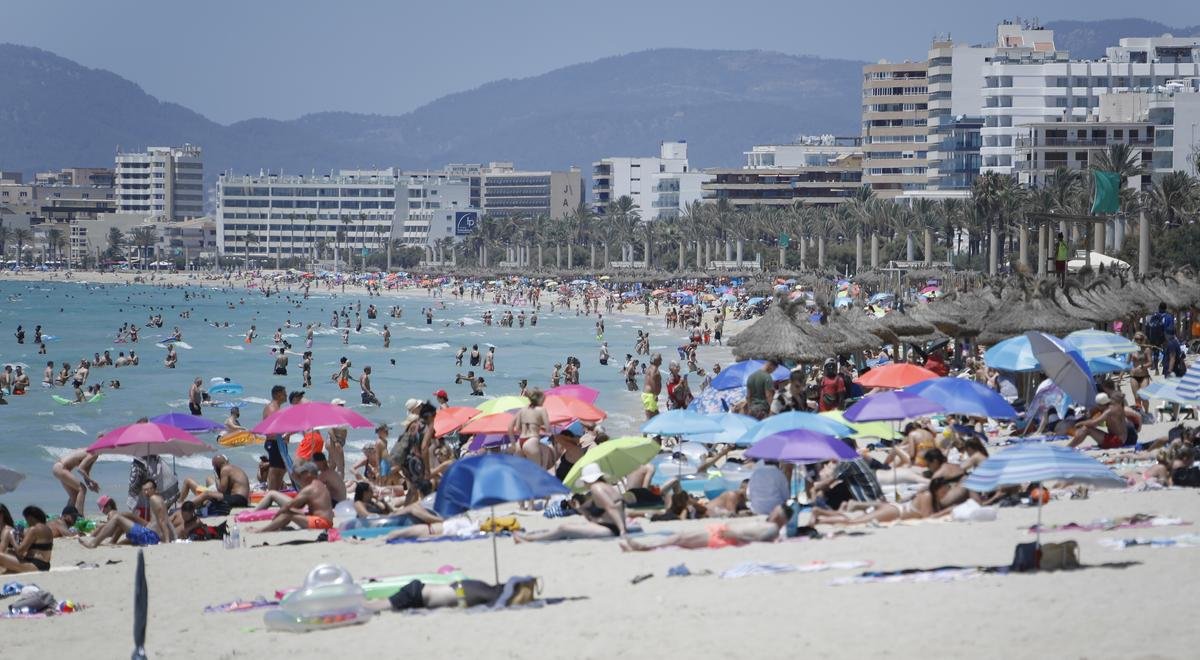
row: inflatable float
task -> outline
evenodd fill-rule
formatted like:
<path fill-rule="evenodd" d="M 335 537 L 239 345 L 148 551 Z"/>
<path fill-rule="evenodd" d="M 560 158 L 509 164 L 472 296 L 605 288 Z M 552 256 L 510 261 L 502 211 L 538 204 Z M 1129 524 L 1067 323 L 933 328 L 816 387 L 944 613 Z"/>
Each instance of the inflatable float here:
<path fill-rule="evenodd" d="M 225 395 L 236 396 L 241 395 L 244 391 L 244 387 L 240 384 L 232 382 L 225 382 L 210 386 L 207 392 L 211 395 Z"/>
<path fill-rule="evenodd" d="M 339 566 L 324 564 L 316 567 L 307 576 L 303 587 L 282 597 L 279 608 L 264 613 L 264 623 L 270 630 L 296 632 L 305 632 L 365 623 L 374 615 L 365 605 L 366 598 L 363 587 L 354 582 L 349 572 Z"/>
<path fill-rule="evenodd" d="M 464 573 L 458 570 L 452 570 L 442 573 L 408 574 L 366 579 L 358 582 L 367 600 L 377 600 L 386 599 L 414 580 L 418 580 L 426 584 L 451 584 L 468 578 Z M 276 598 L 282 599 L 296 591 L 295 587 L 291 589 L 277 590 L 275 594 Z"/>
<path fill-rule="evenodd" d="M 246 429 L 221 436 L 216 442 L 223 447 L 239 447 L 254 443 L 262 444 L 265 440 L 264 436 L 254 434 Z"/>

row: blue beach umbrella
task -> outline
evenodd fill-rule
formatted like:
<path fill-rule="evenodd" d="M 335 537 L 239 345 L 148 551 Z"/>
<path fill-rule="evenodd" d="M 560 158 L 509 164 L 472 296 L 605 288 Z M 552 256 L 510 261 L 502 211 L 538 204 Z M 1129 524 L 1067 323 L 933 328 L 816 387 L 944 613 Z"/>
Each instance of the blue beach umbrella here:
<path fill-rule="evenodd" d="M 1125 487 L 1127 482 L 1109 468 L 1090 456 L 1071 448 L 1045 443 L 1030 443 L 1017 445 L 994 455 L 978 466 L 962 483 L 965 488 L 978 492 L 991 492 L 1001 487 L 1055 481 L 1062 481 L 1104 487 Z M 1042 498 L 1038 497 L 1038 541 L 1040 545 Z"/>
<path fill-rule="evenodd" d="M 1196 362 L 1191 365 L 1179 382 L 1177 389 L 1181 396 L 1193 402 L 1200 401 L 1200 362 Z"/>
<path fill-rule="evenodd" d="M 1137 345 L 1123 336 L 1110 332 L 1088 329 L 1070 333 L 1065 338 L 1066 342 L 1078 349 L 1086 359 L 1134 353 L 1138 350 Z"/>
<path fill-rule="evenodd" d="M 1013 419 L 1018 416 L 1013 407 L 995 391 L 983 385 L 967 379 L 943 377 L 918 383 L 903 390 L 940 404 L 947 413 L 1002 419 Z"/>
<path fill-rule="evenodd" d="M 1092 374 L 1079 351 L 1057 337 L 1036 331 L 1028 331 L 1024 334 L 1029 339 L 1031 346 L 1043 372 L 1078 404 L 1090 409 L 1095 402 L 1095 387 Z"/>
<path fill-rule="evenodd" d="M 1092 374 L 1096 375 L 1112 373 L 1125 371 L 1131 369 L 1131 365 L 1118 357 L 1103 356 L 1101 357 L 1091 357 L 1086 359 L 1086 363 Z"/>
<path fill-rule="evenodd" d="M 688 405 L 687 410 L 707 414 L 727 412 L 735 405 L 746 399 L 746 391 L 744 387 L 724 390 L 718 390 L 710 387 L 705 389 Z"/>
<path fill-rule="evenodd" d="M 495 504 L 536 499 L 559 494 L 567 495 L 571 492 L 553 475 L 527 459 L 507 454 L 486 454 L 460 459 L 447 470 L 438 487 L 433 510 L 444 518 L 487 506 L 494 508 Z M 495 580 L 499 585 L 498 557 L 494 530 L 492 535 L 495 575 Z"/>
<path fill-rule="evenodd" d="M 762 369 L 766 361 L 758 360 L 745 360 L 728 366 L 712 379 L 710 387 L 721 390 L 744 387 L 748 378 L 755 372 Z M 788 369 L 778 365 L 771 375 L 774 381 L 787 380 L 790 374 Z"/>
<path fill-rule="evenodd" d="M 718 422 L 703 414 L 688 410 L 671 410 L 664 413 L 660 413 L 642 425 L 641 432 L 647 435 L 665 435 L 669 436 L 719 432 L 723 429 Z"/>
<path fill-rule="evenodd" d="M 887 421 L 895 421 L 919 417 L 944 411 L 944 407 L 936 402 L 905 390 L 881 392 L 864 397 L 847 409 L 844 414 L 845 419 L 851 422 Z"/>
<path fill-rule="evenodd" d="M 1030 372 L 1039 370 L 1039 364 L 1028 339 L 1022 334 L 1002 341 L 989 348 L 984 355 L 984 361 L 987 366 L 998 370 L 1012 372 Z"/>
<path fill-rule="evenodd" d="M 689 436 L 689 440 L 706 444 L 730 444 L 736 442 L 749 428 L 758 423 L 756 419 L 750 416 L 733 413 L 720 413 L 708 416 L 721 425 L 722 430 L 717 432 L 696 434 Z"/>
<path fill-rule="evenodd" d="M 1157 380 L 1138 390 L 1138 397 L 1148 401 L 1154 399 L 1159 399 L 1171 403 L 1183 405 L 1194 405 L 1200 402 L 1194 397 L 1189 398 L 1179 391 L 1180 380 Z"/>
<path fill-rule="evenodd" d="M 794 430 L 806 430 L 837 437 L 848 437 L 855 433 L 854 429 L 835 420 L 812 413 L 800 412 L 787 412 L 768 417 L 753 426 L 734 443 L 740 446 L 747 446 L 752 445 L 764 438 L 777 433 Z"/>

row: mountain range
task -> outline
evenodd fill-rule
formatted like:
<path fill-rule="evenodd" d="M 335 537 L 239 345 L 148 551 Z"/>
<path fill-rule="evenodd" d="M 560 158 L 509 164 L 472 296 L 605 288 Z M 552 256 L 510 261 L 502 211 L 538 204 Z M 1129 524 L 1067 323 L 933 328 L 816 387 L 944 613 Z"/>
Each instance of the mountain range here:
<path fill-rule="evenodd" d="M 637 52 L 559 68 L 538 76 L 494 81 L 474 89 L 444 96 L 398 117 L 338 112 L 309 114 L 294 120 L 253 119 L 224 126 L 180 105 L 157 100 L 134 83 L 106 70 L 92 69 L 38 48 L 0 43 L 0 168 L 30 172 L 69 166 L 92 166 L 112 163 L 114 151 L 189 142 L 203 147 L 209 180 L 219 171 L 256 172 L 263 169 L 303 172 L 360 167 L 438 168 L 449 162 L 511 161 L 526 169 L 579 167 L 587 173 L 591 162 L 605 156 L 654 154 L 661 139 L 688 139 L 690 159 L 698 168 L 741 164 L 743 152 L 754 144 L 791 141 L 803 134 L 858 135 L 862 62 L 759 51 L 660 49 Z M 1098 57 L 1121 36 L 1200 33 L 1200 27 L 1174 29 L 1138 18 L 1107 21 L 1058 21 L 1044 24 L 1056 30 L 1056 43 L 1076 57 Z"/>

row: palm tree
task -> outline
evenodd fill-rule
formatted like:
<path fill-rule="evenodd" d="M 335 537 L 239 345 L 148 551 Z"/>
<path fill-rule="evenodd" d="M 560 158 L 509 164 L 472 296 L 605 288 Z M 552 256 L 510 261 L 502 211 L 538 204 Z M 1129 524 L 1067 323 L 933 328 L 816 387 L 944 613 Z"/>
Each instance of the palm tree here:
<path fill-rule="evenodd" d="M 1099 152 L 1091 162 L 1091 168 L 1095 170 L 1115 172 L 1120 178 L 1118 215 L 1123 218 L 1136 207 L 1138 200 L 1138 191 L 1127 187 L 1128 179 L 1135 177 L 1139 177 L 1146 173 L 1141 161 L 1141 151 L 1128 144 L 1120 143 L 1109 145 L 1107 150 Z M 1096 225 L 1095 251 L 1101 252 L 1105 247 L 1105 223 L 1101 222 Z M 1120 250 L 1120 240 L 1124 232 L 1120 231 L 1114 238 L 1114 250 Z M 1124 222 L 1119 219 L 1115 222 Z"/>
<path fill-rule="evenodd" d="M 824 269 L 826 258 L 826 244 L 827 238 L 839 231 L 838 216 L 837 212 L 827 207 L 816 209 L 809 222 L 811 230 L 817 239 L 817 269 Z M 846 206 L 842 204 L 835 208 L 841 212 L 840 217 L 848 218 L 853 216 L 846 212 Z"/>
<path fill-rule="evenodd" d="M 33 234 L 31 230 L 26 228 L 16 228 L 13 233 L 13 239 L 17 245 L 17 261 L 18 265 L 24 264 L 24 247 L 32 242 L 33 238 Z"/>
<path fill-rule="evenodd" d="M 250 270 L 250 260 L 251 246 L 255 246 L 260 243 L 260 239 L 258 235 L 252 231 L 248 231 L 243 237 L 243 242 L 245 249 L 245 257 L 246 269 Z"/>
<path fill-rule="evenodd" d="M 158 240 L 158 232 L 157 228 L 151 225 L 137 226 L 131 231 L 131 238 L 132 242 L 138 249 L 139 258 L 142 264 L 143 270 L 146 268 L 149 258 L 148 254 L 151 248 Z"/>
<path fill-rule="evenodd" d="M 863 270 L 863 229 L 870 227 L 870 203 L 874 198 L 874 194 L 870 186 L 862 186 L 856 192 L 844 205 L 849 215 L 843 217 L 843 224 L 849 229 L 851 223 L 845 222 L 848 216 L 853 216 L 857 222 L 853 224 L 853 232 L 855 237 L 856 271 Z"/>
<path fill-rule="evenodd" d="M 632 251 L 629 242 L 633 240 L 640 217 L 639 209 L 630 196 L 623 195 L 607 205 L 605 215 L 605 227 L 604 260 L 606 269 L 611 265 L 609 250 L 611 239 L 615 238 L 622 247 L 622 261 L 629 261 Z"/>
<path fill-rule="evenodd" d="M 1162 223 L 1169 227 L 1178 226 L 1181 222 L 1181 217 L 1193 211 L 1200 202 L 1200 181 L 1181 171 L 1176 171 L 1163 176 L 1150 190 L 1145 203 L 1155 216 L 1162 219 Z"/>
<path fill-rule="evenodd" d="M 4 260 L 6 252 L 7 244 L 13 238 L 13 229 L 5 226 L 4 225 L 2 220 L 0 220 L 0 261 Z"/>

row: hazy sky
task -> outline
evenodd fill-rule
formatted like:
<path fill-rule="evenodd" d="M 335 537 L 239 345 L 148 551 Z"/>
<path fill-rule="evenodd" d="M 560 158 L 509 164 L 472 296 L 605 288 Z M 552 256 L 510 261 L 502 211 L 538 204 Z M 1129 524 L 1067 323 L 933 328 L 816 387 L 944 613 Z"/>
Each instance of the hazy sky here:
<path fill-rule="evenodd" d="M 138 0 L 13 0 L 0 9 L 0 41 L 41 47 L 90 67 L 108 69 L 135 82 L 160 99 L 178 102 L 223 123 L 254 117 L 290 118 L 324 109 L 399 114 L 446 94 L 500 78 L 529 76 L 574 63 L 655 47 L 756 49 L 867 60 L 922 57 L 934 32 L 950 32 L 955 39 L 978 42 L 990 39 L 998 19 L 1019 15 L 1043 20 L 1139 17 L 1177 26 L 1200 24 L 1200 3 L 1193 0 L 1091 0 L 1085 4 L 1052 0 L 959 1 L 887 0 L 882 2 L 785 0 L 594 0 L 586 3 L 573 0 L 391 0 Z"/>

